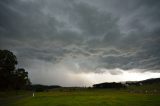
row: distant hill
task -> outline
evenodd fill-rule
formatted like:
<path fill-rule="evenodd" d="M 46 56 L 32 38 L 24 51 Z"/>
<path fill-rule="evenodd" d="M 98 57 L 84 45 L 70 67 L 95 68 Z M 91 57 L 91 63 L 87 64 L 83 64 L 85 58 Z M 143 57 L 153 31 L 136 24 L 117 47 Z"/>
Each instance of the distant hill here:
<path fill-rule="evenodd" d="M 148 79 L 140 81 L 126 81 L 126 84 L 131 85 L 140 85 L 149 84 L 160 83 L 160 78 L 150 78 L 152 79 Z"/>
<path fill-rule="evenodd" d="M 123 82 L 108 82 L 96 84 L 93 85 L 93 88 L 124 88 L 132 85 L 139 86 L 147 84 L 151 84 L 160 83 L 160 78 L 151 78 L 153 79 L 149 79 L 140 81 L 128 81 L 121 83 Z"/>
<path fill-rule="evenodd" d="M 154 78 L 145 80 L 141 81 L 138 81 L 144 84 L 151 84 L 156 83 L 160 83 L 160 78 Z"/>

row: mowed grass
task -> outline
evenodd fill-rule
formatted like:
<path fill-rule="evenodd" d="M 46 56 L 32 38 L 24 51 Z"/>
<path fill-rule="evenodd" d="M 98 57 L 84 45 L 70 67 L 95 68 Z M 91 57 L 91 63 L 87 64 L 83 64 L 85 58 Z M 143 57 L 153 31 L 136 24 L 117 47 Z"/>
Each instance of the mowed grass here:
<path fill-rule="evenodd" d="M 116 89 L 77 89 L 61 88 L 63 89 L 59 89 L 46 92 L 36 92 L 34 97 L 33 98 L 31 93 L 28 93 L 28 95 L 22 95 L 16 98 L 8 99 L 3 104 L 2 101 L 0 106 L 160 106 L 160 95 L 156 93 L 137 93 L 131 92 L 125 89 L 118 90 Z"/>

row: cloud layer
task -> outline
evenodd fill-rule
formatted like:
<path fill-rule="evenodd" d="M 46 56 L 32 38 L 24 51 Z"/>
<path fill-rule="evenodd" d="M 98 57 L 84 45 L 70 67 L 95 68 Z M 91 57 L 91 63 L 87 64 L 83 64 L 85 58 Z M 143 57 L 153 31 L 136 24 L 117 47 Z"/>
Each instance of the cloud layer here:
<path fill-rule="evenodd" d="M 28 0 L 0 0 L 0 49 L 8 49 L 14 52 L 17 56 L 19 61 L 19 65 L 25 68 L 29 71 L 31 78 L 35 83 L 41 79 L 36 80 L 37 76 L 35 75 L 43 75 L 48 72 L 56 73 L 53 75 L 53 80 L 58 81 L 68 75 L 68 73 L 103 73 L 107 71 L 112 75 L 117 75 L 122 74 L 121 71 L 111 70 L 114 69 L 121 69 L 125 71 L 130 71 L 136 68 L 140 73 L 145 72 L 160 72 L 160 32 L 160 0 L 125 0 L 121 1 L 113 0 L 78 0 L 80 1 L 72 0 Z M 65 67 L 65 70 L 60 68 Z M 55 74 L 60 73 L 56 76 Z M 68 80 L 72 81 L 73 79 Z"/>

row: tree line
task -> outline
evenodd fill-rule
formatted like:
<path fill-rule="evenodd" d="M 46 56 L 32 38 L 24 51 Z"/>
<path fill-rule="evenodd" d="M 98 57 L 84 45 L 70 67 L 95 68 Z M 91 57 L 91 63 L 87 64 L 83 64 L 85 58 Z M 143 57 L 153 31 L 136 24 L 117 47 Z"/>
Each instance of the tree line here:
<path fill-rule="evenodd" d="M 125 84 L 113 82 L 104 82 L 106 83 L 95 84 L 94 83 L 93 88 L 125 88 L 126 87 Z"/>

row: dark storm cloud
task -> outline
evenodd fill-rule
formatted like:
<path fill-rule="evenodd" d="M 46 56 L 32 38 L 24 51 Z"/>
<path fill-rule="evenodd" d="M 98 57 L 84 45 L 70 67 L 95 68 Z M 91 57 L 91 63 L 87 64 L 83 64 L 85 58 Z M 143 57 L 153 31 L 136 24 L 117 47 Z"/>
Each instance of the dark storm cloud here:
<path fill-rule="evenodd" d="M 98 37 L 105 35 L 107 31 L 108 32 L 114 30 L 115 32 L 116 28 L 115 30 L 116 19 L 113 19 L 115 18 L 111 16 L 111 14 L 103 12 L 104 11 L 99 11 L 97 8 L 93 7 L 88 4 L 83 3 L 79 2 L 81 3 L 75 3 L 73 7 L 73 10 L 71 18 L 72 19 L 75 21 L 76 26 L 80 28 L 82 32 L 86 34 L 85 36 L 88 35 L 93 36 L 91 37 L 96 36 L 100 36 Z"/>
<path fill-rule="evenodd" d="M 97 68 L 101 68 L 110 69 L 120 68 L 125 70 L 134 69 L 143 69 L 147 71 L 159 72 L 160 66 L 160 11 L 159 13 L 160 6 L 160 2 L 157 0 L 125 0 L 121 1 L 113 0 L 82 0 L 78 1 L 72 0 L 46 0 L 42 1 L 36 0 L 0 0 L 0 49 L 8 49 L 13 51 L 17 55 L 20 60 L 21 64 L 27 64 L 26 61 L 31 63 L 27 63 L 32 64 L 32 60 L 50 62 L 52 65 L 57 64 L 67 64 L 74 67 L 81 68 L 80 72 L 81 71 L 88 72 L 97 72 Z M 25 68 L 31 69 L 28 65 Z M 110 73 L 116 75 L 116 72 Z M 121 74 L 118 71 L 117 74 Z"/>
<path fill-rule="evenodd" d="M 159 1 L 153 2 L 151 0 L 143 1 L 138 0 L 136 1 L 124 1 L 119 4 L 118 1 L 113 1 L 109 3 L 108 1 L 102 1 L 108 3 L 110 4 L 108 5 L 112 4 L 112 7 L 105 9 L 109 9 L 113 11 L 111 12 L 116 15 L 119 16 L 119 23 L 121 31 L 120 35 L 119 33 L 118 36 L 120 38 L 114 41 L 113 39 L 111 42 L 112 43 L 114 44 L 110 45 L 121 51 L 119 55 L 109 56 L 111 55 L 104 57 L 103 55 L 101 60 L 99 57 L 99 63 L 101 62 L 103 63 L 99 66 L 104 65 L 105 68 L 116 68 L 116 67 L 127 70 L 136 68 L 140 69 L 153 70 L 159 70 L 159 64 L 160 50 L 159 41 L 160 35 L 159 37 L 160 24 L 159 20 L 160 12 L 158 11 L 160 6 Z M 105 8 L 102 5 L 103 9 Z M 106 47 L 108 46 L 107 44 Z"/>

